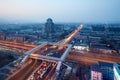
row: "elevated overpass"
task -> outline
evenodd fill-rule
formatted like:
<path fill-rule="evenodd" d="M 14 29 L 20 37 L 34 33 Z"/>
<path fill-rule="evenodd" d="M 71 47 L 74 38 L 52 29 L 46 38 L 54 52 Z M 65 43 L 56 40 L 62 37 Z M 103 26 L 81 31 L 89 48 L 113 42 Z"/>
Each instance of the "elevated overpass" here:
<path fill-rule="evenodd" d="M 88 63 L 92 64 L 90 63 L 98 63 L 98 61 L 108 62 L 112 63 L 116 62 L 120 63 L 120 57 L 118 56 L 114 56 L 103 54 L 95 54 L 86 52 L 82 53 L 81 52 L 73 51 L 71 50 L 72 46 L 73 45 L 69 45 L 70 41 L 78 34 L 81 29 L 82 29 L 83 25 L 80 25 L 76 30 L 72 32 L 69 36 L 61 41 L 60 41 L 57 43 L 44 43 L 40 45 L 38 45 L 26 52 L 23 56 L 24 56 L 21 62 L 21 66 L 29 62 L 30 59 L 32 59 L 32 60 L 29 64 L 25 66 L 20 68 L 18 71 L 8 77 L 7 80 L 19 80 L 19 78 L 22 80 L 29 78 L 30 79 L 36 78 L 35 77 L 36 75 L 34 74 L 38 73 L 41 75 L 45 74 L 44 75 L 46 76 L 43 76 L 39 79 L 48 79 L 49 76 L 49 79 L 51 75 L 50 75 L 51 72 L 55 73 L 53 72 L 59 72 L 61 66 L 63 61 L 68 60 L 80 62 Z M 44 73 L 39 73 L 39 70 L 40 70 L 43 69 L 42 72 Z M 21 78 L 19 76 L 17 75 L 21 75 Z M 49 74 L 46 74 L 47 71 Z M 56 56 L 56 54 L 58 55 L 60 56 Z M 48 67 L 46 66 L 44 65 L 48 65 Z M 35 67 L 36 69 L 33 68 Z M 45 67 L 45 72 L 44 70 Z M 27 78 L 25 78 L 26 76 Z M 55 65 L 52 65 L 53 64 Z"/>
<path fill-rule="evenodd" d="M 30 50 L 38 45 L 30 43 L 19 42 L 11 41 L 13 42 L 0 40 L 0 45 L 4 47 L 10 47 L 16 49 L 21 49 L 26 51 Z M 80 25 L 76 30 L 71 33 L 64 39 L 56 43 L 60 44 L 58 43 L 63 44 L 68 44 L 78 33 L 81 29 L 82 29 L 83 25 Z"/>
<path fill-rule="evenodd" d="M 81 29 L 82 29 L 83 25 L 80 25 L 77 29 L 66 38 L 59 43 L 60 42 L 56 43 L 44 43 L 40 45 L 24 45 L 23 49 L 24 48 L 25 49 L 26 47 L 33 48 L 28 51 L 24 53 L 26 54 L 23 55 L 23 58 L 20 64 L 22 65 L 26 63 L 30 58 L 32 59 L 46 61 L 48 62 L 51 61 L 53 62 L 58 65 L 55 67 L 57 69 L 55 70 L 59 72 L 61 66 L 63 61 L 65 60 L 69 53 L 72 47 L 72 45 L 68 44 L 78 33 Z M 22 73 L 25 68 L 21 67 L 20 70 L 17 71 L 18 73 L 13 74 L 6 79 L 10 80 L 14 80 L 13 77 L 15 77 L 20 73 Z M 22 45 L 18 43 L 17 44 L 13 44 L 17 46 L 20 45 Z M 60 56 L 55 55 L 57 54 L 59 55 L 60 53 Z M 6 43 L 9 44 L 11 43 Z M 18 80 L 17 77 L 16 79 Z"/>

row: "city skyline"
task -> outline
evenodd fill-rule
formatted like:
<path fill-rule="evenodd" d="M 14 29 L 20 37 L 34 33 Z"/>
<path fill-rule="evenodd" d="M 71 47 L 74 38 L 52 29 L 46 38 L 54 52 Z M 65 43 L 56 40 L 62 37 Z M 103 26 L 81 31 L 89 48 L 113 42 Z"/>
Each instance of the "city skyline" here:
<path fill-rule="evenodd" d="M 120 18 L 119 13 L 120 15 L 119 5 L 120 1 L 118 0 L 98 0 L 100 1 L 94 0 L 89 1 L 85 0 L 84 1 L 80 0 L 73 0 L 75 1 L 66 0 L 62 1 L 64 0 L 57 1 L 59 0 L 50 0 L 52 1 L 44 0 L 24 0 L 2 0 L 4 1 L 0 1 L 0 22 L 6 22 L 4 21 L 13 22 L 45 22 L 46 19 L 50 17 L 51 18 L 55 21 L 53 22 L 74 22 L 81 23 L 79 22 L 88 23 L 118 23 L 120 22 Z"/>

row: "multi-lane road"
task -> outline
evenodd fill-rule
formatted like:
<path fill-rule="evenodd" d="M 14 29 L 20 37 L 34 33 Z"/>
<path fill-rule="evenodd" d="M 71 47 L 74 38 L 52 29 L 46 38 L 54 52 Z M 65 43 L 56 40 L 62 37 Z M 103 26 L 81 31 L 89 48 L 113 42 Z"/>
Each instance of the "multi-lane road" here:
<path fill-rule="evenodd" d="M 81 24 L 82 25 L 78 26 L 78 28 L 66 38 L 60 43 L 64 44 L 67 44 L 78 34 L 81 29 L 82 29 L 83 25 Z"/>
<path fill-rule="evenodd" d="M 36 46 L 38 45 L 25 43 L 16 42 L 4 41 L 0 40 L 0 44 L 1 46 L 12 47 L 18 49 L 30 50 L 31 49 L 35 47 Z"/>
<path fill-rule="evenodd" d="M 24 66 L 23 64 L 22 67 L 12 75 L 10 75 L 10 77 L 6 80 L 26 80 L 31 73 L 33 71 L 40 65 L 42 61 L 38 60 L 40 61 L 33 59 L 29 59 Z"/>
<path fill-rule="evenodd" d="M 115 62 L 120 63 L 120 57 L 118 55 L 114 56 L 107 54 L 99 54 L 91 53 L 83 52 L 85 53 L 77 52 L 73 51 L 75 52 L 70 52 L 70 53 L 67 57 L 68 60 L 71 60 L 79 62 L 92 63 L 98 63 L 98 61 L 109 62 L 110 63 L 114 63 Z"/>
<path fill-rule="evenodd" d="M 28 59 L 25 64 L 23 64 L 21 68 L 17 71 L 8 77 L 6 80 L 47 80 L 51 78 L 52 77 L 51 73 L 54 73 L 57 65 L 57 63 L 45 61 L 34 59 Z"/>
<path fill-rule="evenodd" d="M 54 73 L 56 67 L 56 63 L 49 62 L 43 61 L 38 68 L 35 68 L 37 69 L 33 71 L 31 75 L 27 80 L 46 80 L 50 79 L 52 75 L 50 74 L 53 73 Z"/>

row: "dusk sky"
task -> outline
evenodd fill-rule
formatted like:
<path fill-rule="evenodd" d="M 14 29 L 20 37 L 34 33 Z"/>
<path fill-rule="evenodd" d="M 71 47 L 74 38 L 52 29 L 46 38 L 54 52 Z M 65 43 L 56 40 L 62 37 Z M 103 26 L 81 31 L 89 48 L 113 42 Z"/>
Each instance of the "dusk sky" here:
<path fill-rule="evenodd" d="M 54 22 L 82 22 L 103 23 L 120 23 L 120 0 L 0 0 L 0 19 L 12 21 L 32 22 L 45 22 L 48 17 L 52 18 Z"/>

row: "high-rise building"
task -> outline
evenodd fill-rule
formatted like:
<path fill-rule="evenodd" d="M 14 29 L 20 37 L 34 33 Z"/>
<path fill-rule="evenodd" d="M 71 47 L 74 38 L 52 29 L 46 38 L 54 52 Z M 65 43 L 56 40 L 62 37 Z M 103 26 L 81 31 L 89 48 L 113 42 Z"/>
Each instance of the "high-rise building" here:
<path fill-rule="evenodd" d="M 6 34 L 0 32 L 0 40 L 5 40 L 6 38 Z"/>
<path fill-rule="evenodd" d="M 113 68 L 113 64 L 111 63 L 103 62 L 99 62 L 100 69 L 102 70 L 103 76 L 103 80 L 114 80 L 114 75 Z"/>
<path fill-rule="evenodd" d="M 46 37 L 51 37 L 53 35 L 54 31 L 54 24 L 51 18 L 48 18 L 46 23 L 45 24 L 45 29 Z"/>
<path fill-rule="evenodd" d="M 91 80 L 99 80 L 99 79 L 95 79 L 93 78 L 98 78 L 99 77 L 100 78 L 100 76 L 102 80 L 114 80 L 114 76 L 112 75 L 114 75 L 113 70 L 113 64 L 111 63 L 104 62 L 100 62 L 97 64 L 93 64 L 91 67 Z M 102 78 L 101 76 L 102 73 Z"/>
<path fill-rule="evenodd" d="M 114 80 L 120 80 L 120 65 L 119 65 L 116 63 L 115 62 L 113 66 L 114 76 Z"/>
<path fill-rule="evenodd" d="M 91 80 L 103 80 L 102 76 L 103 78 L 103 76 L 102 72 L 99 66 L 100 65 L 94 64 L 91 66 Z"/>

